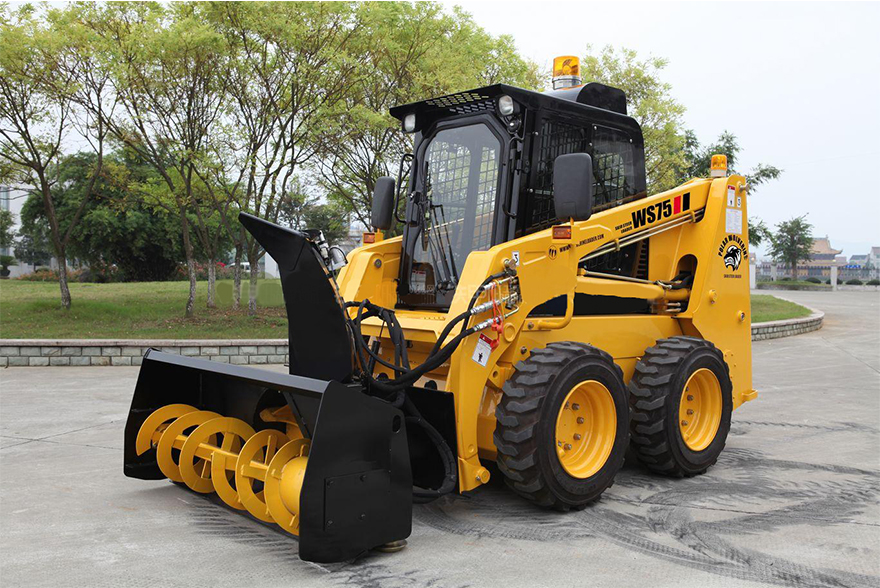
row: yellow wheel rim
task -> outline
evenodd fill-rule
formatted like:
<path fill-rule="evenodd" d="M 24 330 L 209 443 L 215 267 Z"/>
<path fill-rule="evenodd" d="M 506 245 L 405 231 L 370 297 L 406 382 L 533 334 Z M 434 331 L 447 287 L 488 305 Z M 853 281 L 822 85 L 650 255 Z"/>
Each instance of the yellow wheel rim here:
<path fill-rule="evenodd" d="M 679 426 L 682 437 L 688 448 L 694 451 L 701 451 L 707 448 L 715 438 L 720 425 L 722 413 L 722 392 L 718 379 L 712 371 L 706 368 L 700 368 L 691 375 L 682 391 L 679 413 Z"/>
<path fill-rule="evenodd" d="M 596 380 L 587 380 L 578 384 L 571 389 L 560 407 L 556 423 L 555 438 L 558 459 L 566 472 L 575 478 L 586 479 L 596 474 L 605 464 L 614 446 L 617 427 L 617 418 L 614 400 L 608 388 Z"/>

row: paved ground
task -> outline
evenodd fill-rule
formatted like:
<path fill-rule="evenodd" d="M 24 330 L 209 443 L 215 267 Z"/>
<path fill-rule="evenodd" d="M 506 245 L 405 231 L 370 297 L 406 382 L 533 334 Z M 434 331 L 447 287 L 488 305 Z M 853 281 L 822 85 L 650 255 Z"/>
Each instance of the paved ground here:
<path fill-rule="evenodd" d="M 538 511 L 493 483 L 468 498 L 458 497 L 415 508 L 414 530 L 407 549 L 395 555 L 376 554 L 353 564 L 315 565 L 298 560 L 295 540 L 171 484 L 131 480 L 122 476 L 122 431 L 137 368 L 10 368 L 0 372 L 0 583 L 4 586 L 383 586 L 752 586 L 756 583 L 814 586 L 880 586 L 880 294 L 859 292 L 773 293 L 826 311 L 826 327 L 816 333 L 754 344 L 754 365 L 759 398 L 736 412 L 728 446 L 718 464 L 705 477 L 670 481 L 628 465 L 599 504 L 580 513 L 563 514 Z"/>

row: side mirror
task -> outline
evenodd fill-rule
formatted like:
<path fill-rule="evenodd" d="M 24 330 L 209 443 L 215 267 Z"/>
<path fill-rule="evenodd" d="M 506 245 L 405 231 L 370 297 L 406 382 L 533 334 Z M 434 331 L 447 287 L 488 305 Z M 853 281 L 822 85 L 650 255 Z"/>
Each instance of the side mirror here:
<path fill-rule="evenodd" d="M 591 216 L 593 204 L 593 183 L 592 160 L 590 155 L 585 153 L 572 153 L 559 156 L 555 159 L 553 173 L 553 188 L 554 204 L 557 218 L 561 221 L 567 221 L 571 218 L 577 221 L 587 220 Z"/>
<path fill-rule="evenodd" d="M 374 189 L 371 216 L 371 224 L 375 229 L 382 230 L 387 230 L 392 227 L 394 207 L 395 189 L 395 181 L 392 177 L 383 176 L 378 179 Z"/>

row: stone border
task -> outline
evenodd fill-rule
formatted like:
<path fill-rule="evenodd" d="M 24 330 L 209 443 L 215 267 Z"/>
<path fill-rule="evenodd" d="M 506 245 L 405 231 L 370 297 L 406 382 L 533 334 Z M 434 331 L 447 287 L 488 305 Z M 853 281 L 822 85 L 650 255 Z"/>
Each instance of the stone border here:
<path fill-rule="evenodd" d="M 290 360 L 287 339 L 260 340 L 141 340 L 75 339 L 0 339 L 0 367 L 95 366 L 141 366 L 143 356 L 147 349 L 152 347 L 164 352 L 202 358 L 217 362 L 244 365 L 284 364 Z M 814 313 L 807 317 L 759 323 L 751 325 L 753 341 L 785 337 L 817 330 L 823 326 L 824 312 L 811 309 Z"/>
<path fill-rule="evenodd" d="M 786 337 L 818 330 L 823 327 L 824 316 L 824 312 L 807 307 L 804 307 L 812 311 L 812 314 L 806 317 L 774 321 L 770 321 L 752 324 L 752 340 L 756 341 Z"/>
<path fill-rule="evenodd" d="M 114 340 L 100 339 L 68 340 L 30 339 L 0 339 L 0 367 L 91 366 L 141 366 L 143 356 L 147 349 L 152 347 L 164 352 L 202 358 L 217 362 L 244 365 L 284 364 L 289 361 L 287 339 L 263 340 Z"/>

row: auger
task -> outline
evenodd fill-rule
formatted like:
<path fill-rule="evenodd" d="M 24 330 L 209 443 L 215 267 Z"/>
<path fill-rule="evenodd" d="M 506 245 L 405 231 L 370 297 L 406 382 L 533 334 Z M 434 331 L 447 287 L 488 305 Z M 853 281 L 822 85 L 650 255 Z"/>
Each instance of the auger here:
<path fill-rule="evenodd" d="M 541 94 L 500 84 L 397 107 L 390 111 L 413 138 L 413 152 L 402 157 L 397 180 L 381 177 L 375 187 L 370 231 L 346 260 L 315 231 L 295 232 L 242 212 L 240 222 L 278 263 L 288 320 L 290 358 L 288 374 L 207 361 L 149 350 L 144 357 L 125 430 L 124 472 L 132 478 L 174 480 L 199 493 L 215 493 L 226 505 L 298 536 L 300 558 L 321 562 L 348 560 L 376 548 L 399 547 L 411 532 L 412 504 L 477 489 L 496 475 L 525 500 L 561 511 L 586 508 L 610 487 L 628 448 L 649 471 L 676 477 L 700 475 L 715 463 L 726 442 L 733 410 L 758 395 L 752 387 L 746 180 L 727 173 L 724 155 L 713 156 L 711 174 L 661 193 L 648 195 L 642 129 L 626 112 L 626 96 L 618 89 L 595 83 L 579 85 L 576 58 L 559 58 L 556 89 Z M 382 232 L 396 228 L 402 233 L 389 239 Z"/>

